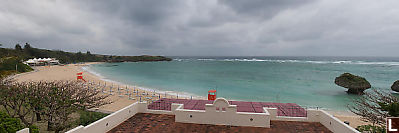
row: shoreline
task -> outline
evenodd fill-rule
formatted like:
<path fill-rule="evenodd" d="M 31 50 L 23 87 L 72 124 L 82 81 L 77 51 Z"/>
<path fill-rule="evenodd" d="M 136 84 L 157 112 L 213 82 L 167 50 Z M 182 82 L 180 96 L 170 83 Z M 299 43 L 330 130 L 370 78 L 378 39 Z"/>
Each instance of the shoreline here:
<path fill-rule="evenodd" d="M 94 64 L 100 64 L 105 62 L 89 62 L 91 63 L 77 64 L 70 64 L 63 66 L 44 66 L 34 67 L 35 70 L 31 72 L 18 74 L 12 77 L 17 81 L 31 81 L 50 80 L 48 81 L 57 80 L 76 80 L 76 73 L 83 72 L 84 79 L 97 87 L 106 85 L 105 89 L 103 89 L 104 94 L 109 94 L 109 89 L 113 95 L 111 95 L 106 99 L 114 102 L 95 109 L 108 112 L 114 112 L 123 108 L 140 100 L 140 97 L 142 101 L 150 101 L 156 100 L 160 98 L 177 98 L 177 95 L 173 95 L 173 93 L 178 94 L 184 94 L 184 92 L 164 91 L 138 86 L 134 86 L 109 79 L 101 75 L 91 71 L 84 67 Z M 350 122 L 350 126 L 355 127 L 359 125 L 363 125 L 368 123 L 360 121 L 360 117 L 350 112 L 346 111 L 342 111 L 326 110 L 327 112 L 336 117 L 342 121 L 346 121 Z M 196 96 L 192 99 L 206 99 L 206 97 Z M 189 99 L 192 97 L 183 97 L 183 95 L 179 95 L 178 98 Z M 124 88 L 118 91 L 117 87 Z M 133 90 L 140 92 L 134 94 Z M 125 95 L 130 92 L 131 96 Z M 125 88 L 129 88 L 127 92 Z M 141 96 L 137 95 L 142 94 Z"/>
<path fill-rule="evenodd" d="M 182 92 L 165 90 L 161 90 L 154 88 L 144 86 L 140 86 L 134 85 L 127 83 L 125 83 L 108 78 L 100 74 L 89 68 L 91 66 L 89 65 L 97 64 L 101 64 L 106 62 L 97 62 L 95 63 L 85 64 L 84 66 L 80 67 L 80 70 L 88 73 L 98 78 L 98 79 L 103 81 L 112 83 L 116 85 L 133 87 L 138 88 L 144 91 L 155 92 L 165 96 L 165 92 L 167 96 L 173 96 L 181 98 L 186 98 L 186 99 L 190 98 L 195 99 L 207 99 L 207 97 L 202 96 L 186 92 Z"/>
<path fill-rule="evenodd" d="M 156 100 L 160 98 L 176 98 L 175 96 L 162 94 L 152 91 L 144 90 L 139 87 L 132 86 L 126 85 L 122 83 L 118 83 L 104 80 L 100 77 L 86 71 L 82 71 L 81 67 L 87 66 L 91 64 L 97 64 L 102 62 L 90 62 L 92 63 L 76 64 L 70 64 L 63 66 L 39 66 L 34 68 L 35 70 L 31 72 L 19 74 L 12 76 L 15 80 L 19 82 L 36 81 L 40 81 L 44 80 L 48 81 L 61 80 L 76 80 L 76 74 L 82 72 L 85 80 L 89 82 L 92 86 L 102 90 L 104 94 L 108 95 L 111 94 L 106 100 L 113 102 L 107 105 L 102 106 L 95 110 L 99 110 L 109 112 L 115 112 L 125 107 L 138 101 L 150 101 Z M 130 92 L 130 96 L 126 95 Z M 118 92 L 118 87 L 120 88 Z M 132 93 L 135 91 L 137 93 Z"/>

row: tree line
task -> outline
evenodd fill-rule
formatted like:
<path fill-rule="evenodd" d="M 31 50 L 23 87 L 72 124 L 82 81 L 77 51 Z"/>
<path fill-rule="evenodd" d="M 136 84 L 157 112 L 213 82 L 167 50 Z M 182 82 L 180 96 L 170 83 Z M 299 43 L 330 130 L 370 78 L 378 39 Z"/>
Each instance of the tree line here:
<path fill-rule="evenodd" d="M 19 44 L 15 45 L 14 49 L 8 48 L 0 48 L 0 57 L 9 57 L 11 56 L 20 58 L 22 60 L 26 60 L 32 58 L 57 58 L 62 63 L 67 63 L 90 62 L 123 62 L 127 61 L 128 62 L 151 61 L 171 61 L 172 59 L 166 57 L 160 56 L 151 56 L 147 55 L 137 56 L 117 56 L 109 55 L 91 54 L 90 50 L 85 52 L 86 53 L 79 52 L 75 53 L 62 51 L 63 50 L 53 50 L 41 49 L 32 47 L 29 43 L 26 43 L 23 47 Z"/>

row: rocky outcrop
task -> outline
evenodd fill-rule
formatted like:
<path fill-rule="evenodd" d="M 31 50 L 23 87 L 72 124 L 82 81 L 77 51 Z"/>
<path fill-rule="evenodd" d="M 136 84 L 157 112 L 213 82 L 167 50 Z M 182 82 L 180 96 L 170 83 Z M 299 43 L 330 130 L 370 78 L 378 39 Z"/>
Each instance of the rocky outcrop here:
<path fill-rule="evenodd" d="M 399 92 L 399 80 L 398 80 L 396 81 L 395 81 L 391 87 L 392 90 L 398 92 Z"/>
<path fill-rule="evenodd" d="M 371 88 L 371 85 L 365 78 L 348 73 L 345 73 L 341 75 L 340 76 L 335 78 L 335 84 L 337 84 L 339 86 L 346 88 L 348 88 L 348 90 L 347 92 L 351 94 L 364 94 L 364 90 Z"/>

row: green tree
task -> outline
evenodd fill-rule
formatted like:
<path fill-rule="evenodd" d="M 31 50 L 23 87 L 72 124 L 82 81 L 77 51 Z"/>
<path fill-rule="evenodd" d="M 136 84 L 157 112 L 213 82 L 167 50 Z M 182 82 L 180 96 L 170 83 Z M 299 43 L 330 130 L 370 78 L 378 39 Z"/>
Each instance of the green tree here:
<path fill-rule="evenodd" d="M 85 111 L 80 111 L 80 117 L 77 121 L 78 125 L 81 125 L 86 126 L 104 117 L 108 115 L 108 114 L 103 113 L 99 112 Z"/>
<path fill-rule="evenodd" d="M 399 115 L 399 102 L 388 103 L 384 103 L 380 102 L 379 105 L 381 106 L 381 110 L 383 111 L 387 111 L 389 116 L 392 117 L 398 117 Z"/>
<path fill-rule="evenodd" d="M 370 122 L 374 126 L 376 125 L 381 126 L 385 125 L 386 121 L 386 117 L 392 116 L 396 116 L 398 115 L 399 105 L 397 104 L 399 101 L 398 97 L 395 96 L 388 92 L 377 89 L 372 89 L 372 91 L 371 92 L 367 92 L 362 96 L 353 100 L 353 104 L 348 105 L 349 110 L 355 114 L 361 117 L 361 120 L 366 122 Z"/>
<path fill-rule="evenodd" d="M 0 104 L 10 117 L 17 118 L 23 122 L 26 127 L 30 127 L 34 121 L 34 116 L 38 113 L 43 116 L 43 119 L 47 121 L 48 129 L 50 131 L 54 131 L 57 133 L 71 126 L 73 122 L 70 115 L 80 110 L 85 110 L 102 106 L 111 103 L 105 100 L 109 95 L 100 95 L 100 90 L 91 88 L 87 88 L 88 85 L 82 82 L 74 81 L 52 81 L 30 82 L 16 82 L 8 78 L 2 78 L 0 81 Z"/>
<path fill-rule="evenodd" d="M 363 132 L 370 133 L 386 133 L 385 127 L 381 126 L 366 125 L 362 125 L 360 126 L 359 126 L 355 129 L 357 130 L 363 133 Z"/>
<path fill-rule="evenodd" d="M 31 57 L 33 53 L 33 52 L 32 48 L 30 44 L 26 43 L 24 46 L 24 51 L 27 57 Z"/>
<path fill-rule="evenodd" d="M 30 44 L 28 43 L 27 42 L 24 46 L 24 49 L 31 49 L 32 48 Z"/>
<path fill-rule="evenodd" d="M 10 133 L 18 131 L 22 129 L 23 129 L 24 126 L 22 125 L 18 119 L 10 117 L 9 115 L 3 112 L 0 112 L 0 133 L 5 133 L 9 132 Z"/>
<path fill-rule="evenodd" d="M 60 50 L 52 50 L 40 49 L 32 47 L 30 43 L 25 43 L 23 49 L 16 45 L 15 48 L 16 49 L 0 48 L 0 57 L 4 57 L 15 56 L 21 59 L 26 60 L 32 58 L 46 58 L 51 57 L 59 59 L 61 63 L 70 63 L 83 62 L 104 61 L 115 62 L 128 61 L 132 62 L 145 61 L 171 61 L 172 59 L 160 56 L 118 56 L 102 55 L 98 55 L 92 54 L 89 50 L 84 53 L 80 52 L 76 53 L 65 52 Z M 23 52 L 18 52 L 21 51 Z"/>
<path fill-rule="evenodd" d="M 15 50 L 18 52 L 22 52 L 22 48 L 20 44 L 16 44 L 15 46 Z"/>
<path fill-rule="evenodd" d="M 31 105 L 29 104 L 30 90 L 26 88 L 23 84 L 15 83 L 12 82 L 12 80 L 6 78 L 2 78 L 0 84 L 0 105 L 2 105 L 2 107 L 7 113 L 11 117 L 20 119 L 26 126 L 31 126 L 33 123 L 33 121 L 28 121 L 27 116 L 31 113 L 33 109 Z"/>
<path fill-rule="evenodd" d="M 76 58 L 77 62 L 81 62 L 85 60 L 82 59 L 84 59 L 83 54 L 79 51 L 80 52 L 76 53 Z"/>
<path fill-rule="evenodd" d="M 8 115 L 7 113 L 0 111 L 0 133 L 10 132 L 8 133 L 10 133 L 18 131 L 24 128 L 24 127 L 21 123 L 17 118 L 13 118 Z M 39 133 L 39 130 L 37 126 L 31 125 L 32 126 L 28 126 L 30 133 Z"/>
<path fill-rule="evenodd" d="M 79 110 L 85 110 L 91 108 L 99 107 L 106 104 L 111 103 L 105 100 L 109 95 L 98 95 L 101 91 L 99 90 L 87 88 L 87 85 L 81 82 L 75 81 L 59 81 L 43 82 L 38 83 L 34 83 L 33 87 L 29 87 L 32 89 L 37 89 L 36 93 L 40 93 L 37 97 L 37 101 L 35 102 L 35 106 L 39 106 L 41 108 L 41 114 L 44 114 L 44 119 L 47 120 L 48 126 L 48 130 L 52 130 L 56 132 L 56 133 L 60 132 L 66 128 L 70 127 L 73 122 L 70 118 L 71 114 L 76 112 Z M 81 89 L 85 87 L 87 89 Z"/>
<path fill-rule="evenodd" d="M 0 61 L 0 71 L 9 71 L 11 70 L 17 72 L 26 72 L 34 70 L 29 66 L 25 64 L 23 64 L 19 58 L 15 57 L 4 57 L 6 58 L 1 58 Z M 15 71 L 16 70 L 18 71 Z"/>

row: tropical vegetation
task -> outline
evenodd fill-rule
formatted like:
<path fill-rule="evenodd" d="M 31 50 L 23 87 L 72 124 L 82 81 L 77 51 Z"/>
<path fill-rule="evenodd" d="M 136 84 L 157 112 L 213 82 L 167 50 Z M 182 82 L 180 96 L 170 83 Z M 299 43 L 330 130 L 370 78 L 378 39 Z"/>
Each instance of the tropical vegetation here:
<path fill-rule="evenodd" d="M 70 116 L 81 111 L 86 111 L 87 109 L 96 108 L 109 103 L 106 99 L 109 95 L 101 95 L 99 90 L 89 87 L 86 83 L 75 81 L 55 81 L 23 82 L 16 82 L 8 76 L 4 78 L 0 79 L 0 109 L 4 110 L 10 118 L 16 118 L 22 122 L 25 127 L 32 127 L 36 121 L 45 121 L 47 124 L 47 130 L 50 131 L 60 132 L 71 127 L 76 122 Z"/>
<path fill-rule="evenodd" d="M 26 43 L 23 48 L 20 44 L 16 44 L 14 49 L 8 48 L 0 48 L 0 57 L 17 57 L 22 60 L 26 60 L 32 58 L 57 58 L 62 63 L 67 63 L 90 62 L 122 62 L 126 61 L 128 62 L 151 61 L 171 61 L 172 59 L 166 57 L 160 56 L 151 56 L 147 55 L 137 56 L 125 56 L 107 55 L 93 54 L 89 51 L 85 52 L 86 53 L 79 52 L 75 53 L 62 51 L 63 50 L 53 50 L 41 49 L 32 47 L 29 43 Z"/>

